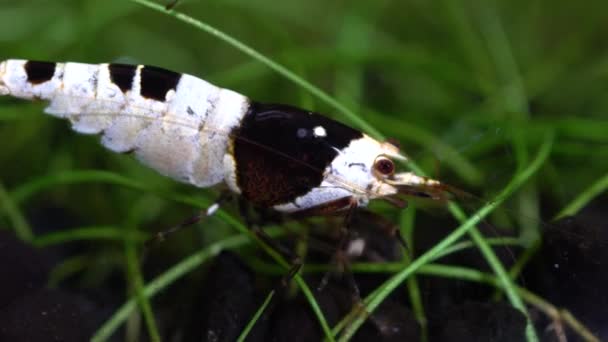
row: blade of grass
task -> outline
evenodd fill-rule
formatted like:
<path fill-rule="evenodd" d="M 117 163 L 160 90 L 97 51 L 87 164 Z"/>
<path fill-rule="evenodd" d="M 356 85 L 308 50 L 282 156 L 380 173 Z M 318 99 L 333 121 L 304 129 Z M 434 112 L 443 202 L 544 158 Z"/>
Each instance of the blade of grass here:
<path fill-rule="evenodd" d="M 524 313 L 527 319 L 527 325 L 526 332 L 528 341 L 536 341 L 538 340 L 531 321 L 530 320 L 525 306 L 514 290 L 514 285 L 508 273 L 497 257 L 484 237 L 480 234 L 474 224 L 467 232 L 471 237 L 486 260 L 495 273 L 505 284 L 504 288 L 512 305 Z M 448 207 L 453 216 L 459 220 L 463 225 L 467 219 L 463 211 L 454 203 L 449 203 Z M 539 153 L 543 152 L 543 147 L 547 147 L 547 157 L 553 144 L 554 135 L 551 131 L 546 137 L 543 145 Z M 413 164 L 410 167 L 419 174 L 424 175 L 424 172 L 412 162 L 409 163 Z M 439 254 L 435 257 L 439 257 L 440 253 Z M 434 258 L 430 260 L 436 260 Z M 518 177 L 516 176 L 514 180 Z"/>
<path fill-rule="evenodd" d="M 177 280 L 201 265 L 205 261 L 215 256 L 225 249 L 233 249 L 254 240 L 276 261 L 284 268 L 287 267 L 287 263 L 275 252 L 261 241 L 235 218 L 227 214 L 220 209 L 216 215 L 229 224 L 237 229 L 241 234 L 237 236 L 228 238 L 212 244 L 207 247 L 176 264 L 147 284 L 143 290 L 144 296 L 151 297 L 170 285 Z M 92 341 L 106 341 L 128 317 L 135 308 L 135 299 L 130 299 L 127 303 L 123 304 L 98 330 L 93 336 Z M 294 278 L 307 300 L 319 322 L 324 333 L 333 341 L 330 328 L 319 306 L 309 288 L 299 274 L 295 274 Z M 279 229 L 267 228 L 265 232 L 272 237 L 278 236 L 285 229 Z"/>
<path fill-rule="evenodd" d="M 418 258 L 413 260 L 411 264 L 400 272 L 396 274 L 366 297 L 364 301 L 365 305 L 365 313 L 373 313 L 383 300 L 408 277 L 422 266 L 430 262 L 446 248 L 450 246 L 461 237 L 468 232 L 486 216 L 495 209 L 517 189 L 523 185 L 540 167 L 548 157 L 550 153 L 554 135 L 550 134 L 545 139 L 544 143 L 540 148 L 535 158 L 531 164 L 521 172 L 517 173 L 509 184 L 498 194 L 494 200 L 480 209 L 458 228 Z M 505 288 L 513 305 L 524 312 L 522 300 L 514 293 L 514 288 L 504 268 L 499 277 L 502 284 Z M 363 323 L 365 318 L 360 314 L 345 330 L 340 337 L 339 341 L 345 341 L 349 340 Z M 502 269 L 502 264 L 497 267 Z M 490 250 L 488 254 L 494 253 Z"/>
<path fill-rule="evenodd" d="M 74 184 L 90 182 L 97 183 L 106 183 L 143 191 L 147 188 L 144 184 L 137 181 L 113 172 L 98 170 L 66 170 L 68 171 L 59 172 L 38 177 L 31 181 L 25 183 L 12 191 L 10 195 L 17 205 L 23 202 L 34 194 L 44 189 L 63 184 Z"/>
<path fill-rule="evenodd" d="M 564 309 L 559 309 L 549 302 L 524 288 L 517 288 L 521 296 L 529 303 L 537 308 L 551 318 L 552 322 L 564 322 L 585 341 L 590 342 L 600 342 L 600 339 L 595 336 L 586 326 L 579 321 L 568 311 Z"/>
<path fill-rule="evenodd" d="M 502 77 L 505 84 L 504 108 L 516 122 L 529 122 L 529 111 L 528 100 L 520 70 L 509 41 L 494 3 L 490 3 L 480 7 L 480 29 L 485 38 L 488 49 L 498 72 Z M 503 284 L 506 293 L 513 306 L 521 310 L 526 314 L 528 322 L 526 332 L 528 341 L 537 341 L 538 339 L 524 305 L 514 289 L 511 279 L 498 259 L 484 240 L 478 230 L 474 229 L 469 233 L 478 246 L 486 259 Z M 532 187 L 525 187 L 518 197 L 521 217 L 538 217 L 538 195 L 536 189 Z M 513 129 L 511 135 L 512 144 L 514 148 L 518 169 L 523 168 L 528 161 L 527 139 L 521 130 Z M 520 221 L 521 233 L 523 241 L 538 241 L 540 233 L 537 226 L 529 221 Z M 454 207 L 453 212 L 458 213 L 458 209 Z M 460 220 L 466 219 L 462 213 Z"/>
<path fill-rule="evenodd" d="M 448 255 L 470 248 L 475 247 L 475 243 L 471 241 L 465 241 L 458 243 L 456 243 L 442 251 L 435 260 L 441 259 Z M 485 238 L 486 243 L 492 246 L 520 246 L 521 242 L 518 238 L 504 237 L 497 238 Z"/>
<path fill-rule="evenodd" d="M 6 191 L 4 186 L 0 181 L 0 207 L 7 216 L 15 233 L 21 240 L 26 241 L 30 241 L 33 239 L 34 235 L 23 215 L 18 208 L 17 204 L 14 200 Z"/>
<path fill-rule="evenodd" d="M 421 341 L 426 342 L 428 339 L 427 321 L 417 278 L 414 274 L 413 276 L 407 279 L 407 287 L 413 313 L 421 328 Z M 408 249 L 404 254 L 403 262 L 409 262 L 413 257 L 413 252 L 415 248 L 413 237 L 413 233 L 416 211 L 414 206 L 411 205 L 400 213 L 400 230 L 402 235 L 408 244 Z"/>
<path fill-rule="evenodd" d="M 319 88 L 310 83 L 283 66 L 267 57 L 239 40 L 231 36 L 208 24 L 182 13 L 173 10 L 167 11 L 164 6 L 152 2 L 147 0 L 129 0 L 131 1 L 173 17 L 183 22 L 193 26 L 209 34 L 234 47 L 238 50 L 272 69 L 287 79 L 306 90 L 319 99 L 346 116 L 354 125 L 367 132 L 373 136 L 380 139 L 383 137 L 381 133 L 351 110 Z"/>
<path fill-rule="evenodd" d="M 163 198 L 179 203 L 195 207 L 205 207 L 212 203 L 213 199 L 187 196 L 177 193 L 172 193 L 162 189 L 157 188 L 150 184 L 144 183 L 121 175 L 113 172 L 98 170 L 68 170 L 39 177 L 22 185 L 11 192 L 10 196 L 16 204 L 20 204 L 36 193 L 45 189 L 51 188 L 57 185 L 62 184 L 99 183 L 111 184 L 147 193 L 151 193 Z"/>
<path fill-rule="evenodd" d="M 538 341 L 534 328 L 530 320 L 525 306 L 514 290 L 514 286 L 509 274 L 505 269 L 483 236 L 479 232 L 475 226 L 469 229 L 469 234 L 488 263 L 496 274 L 504 283 L 504 288 L 511 303 L 515 307 L 520 310 L 526 315 L 528 322 L 526 330 L 528 341 Z M 554 137 L 554 132 L 551 131 L 545 135 L 544 142 L 540 149 L 538 157 L 545 153 L 547 154 L 543 158 L 547 158 L 553 145 Z M 466 221 L 466 216 L 462 210 L 454 203 L 449 203 L 448 207 L 453 216 L 463 223 Z M 410 168 L 420 175 L 424 175 L 424 172 L 412 162 L 410 160 Z M 537 157 L 531 165 L 534 165 L 539 159 Z M 517 173 L 513 181 L 518 177 Z M 530 170 L 530 165 L 529 167 L 525 170 Z"/>
<path fill-rule="evenodd" d="M 81 256 L 76 256 L 65 259 L 55 265 L 52 269 L 47 279 L 47 286 L 50 288 L 57 288 L 61 282 L 63 280 L 80 272 L 87 267 L 90 267 L 91 261 L 89 257 L 80 255 Z"/>
<path fill-rule="evenodd" d="M 538 341 L 538 338 L 534 329 L 534 327 L 527 310 L 521 298 L 515 289 L 515 285 L 506 270 L 481 233 L 474 227 L 469 232 L 469 234 L 488 263 L 500 281 L 513 307 L 518 308 L 527 319 L 526 330 L 527 340 L 530 342 Z M 466 217 L 460 209 L 454 206 L 453 212 L 461 212 L 461 220 L 465 221 Z"/>
<path fill-rule="evenodd" d="M 237 340 L 237 342 L 244 342 L 251 330 L 255 325 L 255 324 L 259 319 L 271 301 L 275 293 L 273 289 L 268 295 L 262 304 L 255 313 L 251 320 L 248 323 L 239 336 Z"/>
<path fill-rule="evenodd" d="M 223 250 L 236 248 L 251 242 L 248 236 L 239 234 L 214 243 L 197 252 L 177 263 L 145 285 L 143 291 L 144 295 L 150 298 L 154 296 L 182 277 L 198 267 L 207 260 L 217 255 Z M 94 342 L 99 342 L 108 340 L 121 324 L 125 322 L 130 314 L 136 309 L 136 303 L 135 299 L 131 298 L 118 309 L 95 333 L 91 339 Z M 276 230 L 267 232 L 272 236 L 276 236 Z"/>
<path fill-rule="evenodd" d="M 139 265 L 139 261 L 137 249 L 137 245 L 132 241 L 125 239 L 123 244 L 125 254 L 127 279 L 129 279 L 139 307 L 144 318 L 150 340 L 154 342 L 160 342 L 161 340 L 153 311 L 149 299 L 144 292 L 144 278 Z M 134 233 L 137 232 L 137 224 L 145 214 L 150 211 L 151 205 L 150 197 L 144 197 L 132 206 L 128 217 L 124 225 L 127 230 Z"/>
<path fill-rule="evenodd" d="M 247 45 L 227 34 L 210 25 L 179 12 L 171 10 L 169 11 L 164 7 L 158 4 L 145 0 L 130 0 L 165 14 L 172 16 L 179 20 L 195 27 L 214 36 L 264 64 L 306 90 L 326 103 L 346 115 L 352 122 L 363 130 L 378 138 L 383 137 L 378 131 L 345 106 L 340 103 L 317 87 L 313 85 L 281 65 L 273 61 Z M 332 337 L 329 327 L 326 322 L 321 311 L 310 290 L 302 279 L 296 274 L 295 281 L 297 282 L 304 294 L 308 298 L 313 311 L 319 319 L 322 329 L 330 340 Z M 278 254 L 272 257 L 278 261 L 282 259 Z M 273 254 L 270 248 L 265 248 L 267 253 Z M 260 244 L 264 243 L 256 239 Z"/>
<path fill-rule="evenodd" d="M 561 310 L 557 308 L 549 302 L 536 295 L 525 288 L 516 286 L 515 289 L 520 297 L 530 304 L 542 311 L 554 321 L 558 322 L 563 321 L 586 341 L 596 342 L 600 341 L 593 333 L 566 310 Z M 420 268 L 420 274 L 440 276 L 444 277 L 483 283 L 501 288 L 502 286 L 501 280 L 489 274 L 474 269 L 436 264 L 429 264 Z"/>
<path fill-rule="evenodd" d="M 442 0 L 441 3 L 444 7 L 444 11 L 448 23 L 452 24 L 450 31 L 455 37 L 454 41 L 462 45 L 462 49 L 465 54 L 472 69 L 478 71 L 473 74 L 476 78 L 479 87 L 482 92 L 488 94 L 495 85 L 490 81 L 492 69 L 487 53 L 483 47 L 483 43 L 476 33 L 471 21 L 467 16 L 463 8 L 462 3 L 455 2 L 448 0 Z"/>
<path fill-rule="evenodd" d="M 142 275 L 138 265 L 138 259 L 136 249 L 132 243 L 125 241 L 125 255 L 127 266 L 127 277 L 133 288 L 137 302 L 145 321 L 150 340 L 156 342 L 160 342 L 161 340 L 152 310 L 148 297 L 144 293 L 144 283 Z"/>
<path fill-rule="evenodd" d="M 484 37 L 491 57 L 494 63 L 502 89 L 498 93 L 502 93 L 499 110 L 505 112 L 511 121 L 509 139 L 513 148 L 518 170 L 522 169 L 528 163 L 529 155 L 529 140 L 525 130 L 520 130 L 518 126 L 527 124 L 530 120 L 528 100 L 522 75 L 506 32 L 503 26 L 501 18 L 494 3 L 488 2 L 483 6 L 479 6 L 478 17 L 480 31 Z M 524 187 L 516 196 L 521 239 L 529 242 L 538 240 L 540 233 L 538 227 L 534 222 L 538 222 L 539 216 L 538 194 L 536 188 L 532 185 Z M 524 217 L 534 218 L 534 220 L 523 220 Z"/>
<path fill-rule="evenodd" d="M 117 174 L 110 172 L 94 170 L 86 170 L 84 171 L 69 171 L 41 177 L 18 188 L 12 192 L 12 196 L 17 202 L 21 202 L 38 191 L 59 184 L 75 184 L 83 182 L 101 182 L 113 184 L 140 191 L 153 193 L 165 198 L 168 198 L 174 201 L 196 207 L 203 208 L 211 204 L 211 200 L 194 198 L 177 194 L 170 193 L 156 189 L 147 185 Z M 283 267 L 288 268 L 288 264 L 271 248 L 261 241 L 237 220 L 221 210 L 216 215 L 224 221 L 234 227 L 240 232 L 248 236 L 254 240 L 272 257 L 280 263 Z M 309 302 L 313 311 L 318 319 L 323 330 L 327 336 L 331 336 L 330 329 L 315 299 L 307 285 L 298 274 L 294 278 L 296 282 Z"/>
<path fill-rule="evenodd" d="M 302 293 L 307 300 L 320 325 L 322 330 L 327 338 L 331 341 L 333 341 L 333 336 L 330 328 L 311 290 L 298 272 L 298 273 L 293 276 L 293 279 L 296 283 L 302 292 Z M 271 258 L 285 270 L 290 270 L 291 266 L 278 252 L 268 245 L 250 230 L 246 229 L 240 231 L 247 235 L 257 243 Z M 237 226 L 244 228 L 241 224 Z"/>
<path fill-rule="evenodd" d="M 428 323 L 425 312 L 419 285 L 416 277 L 417 276 L 413 275 L 407 279 L 407 288 L 409 297 L 414 315 L 421 328 L 421 342 L 425 342 L 428 341 Z"/>
<path fill-rule="evenodd" d="M 555 214 L 554 220 L 560 219 L 566 216 L 574 215 L 586 205 L 594 198 L 602 193 L 606 192 L 608 189 L 608 173 L 595 182 L 588 188 L 583 191 L 573 200 L 566 206 L 556 215 Z"/>
<path fill-rule="evenodd" d="M 497 277 L 491 274 L 474 269 L 459 266 L 430 263 L 420 267 L 416 273 L 429 276 L 435 276 L 452 279 L 481 283 L 493 286 L 498 289 L 502 289 L 502 284 Z M 563 321 L 582 337 L 586 341 L 599 342 L 592 332 L 567 311 L 558 309 L 549 302 L 536 295 L 524 288 L 516 286 L 515 288 L 519 295 L 528 303 L 538 308 L 555 321 Z M 351 265 L 352 272 L 371 273 L 390 273 L 399 272 L 408 266 L 404 262 L 378 263 L 358 262 Z M 304 273 L 323 273 L 331 270 L 331 266 L 324 264 L 305 264 Z M 275 275 L 280 274 L 281 270 L 276 265 L 265 264 L 255 264 L 264 272 Z M 343 327 L 345 323 L 349 319 L 344 319 L 339 325 Z M 349 315 L 353 315 L 352 311 Z"/>
<path fill-rule="evenodd" d="M 50 233 L 34 237 L 32 244 L 37 247 L 44 247 L 52 245 L 60 244 L 78 240 L 112 240 L 121 241 L 126 240 L 134 242 L 144 242 L 148 235 L 140 232 L 133 232 L 125 231 L 124 228 L 112 226 L 90 226 L 86 227 L 77 228 Z"/>

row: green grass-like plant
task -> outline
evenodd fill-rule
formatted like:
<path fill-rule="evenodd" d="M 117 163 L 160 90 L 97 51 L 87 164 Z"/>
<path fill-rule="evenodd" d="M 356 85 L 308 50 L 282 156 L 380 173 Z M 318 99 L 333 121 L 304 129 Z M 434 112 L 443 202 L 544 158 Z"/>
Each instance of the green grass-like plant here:
<path fill-rule="evenodd" d="M 525 218 L 540 218 L 541 192 L 550 195 L 560 209 L 556 217 L 574 214 L 606 190 L 608 162 L 608 107 L 596 85 L 608 75 L 602 52 L 584 43 L 601 32 L 602 19 L 589 13 L 584 27 L 574 30 L 556 47 L 546 35 L 554 34 L 551 17 L 542 15 L 536 4 L 522 16 L 513 15 L 515 5 L 500 2 L 465 4 L 443 1 L 433 5 L 354 2 L 346 7 L 319 2 L 285 5 L 262 1 L 254 4 L 239 0 L 226 0 L 213 4 L 185 1 L 169 12 L 163 5 L 146 0 L 124 2 L 65 1 L 49 6 L 40 1 L 0 8 L 0 35 L 6 42 L 1 57 L 104 62 L 123 55 L 122 62 L 143 62 L 191 73 L 266 101 L 288 102 L 327 112 L 379 139 L 389 135 L 409 145 L 404 151 L 419 163 L 406 165 L 418 173 L 432 169 L 438 159 L 447 170 L 447 177 L 488 197 L 469 218 L 453 203 L 447 208 L 462 224 L 426 252 L 397 264 L 354 264 L 352 272 L 381 272 L 393 275 L 364 299 L 364 309 L 358 308 L 332 328 L 300 274 L 293 278 L 313 309 L 326 340 L 349 340 L 365 320 L 393 290 L 405 284 L 417 318 L 424 328 L 425 313 L 415 276 L 428 275 L 487 283 L 503 291 L 513 306 L 526 314 L 524 301 L 565 322 L 587 340 L 595 339 L 579 321 L 514 283 L 514 278 L 498 260 L 489 245 L 509 244 L 527 247 L 541 234 L 541 225 Z M 146 331 L 152 340 L 160 340 L 152 298 L 226 249 L 237 250 L 253 242 L 277 263 L 255 271 L 280 273 L 288 267 L 286 261 L 247 230 L 233 213 L 221 210 L 212 222 L 203 222 L 203 230 L 219 231 L 221 236 L 150 281 L 143 278 L 137 259 L 144 236 L 139 227 L 151 225 L 162 230 L 195 209 L 205 209 L 214 199 L 214 192 L 179 186 L 148 171 L 127 158 L 102 151 L 93 140 L 69 132 L 64 123 L 42 117 L 40 104 L 18 104 L 10 100 L 2 102 L 0 134 L 8 142 L 0 154 L 0 222 L 13 229 L 20 238 L 39 246 L 84 239 L 122 246 L 131 297 L 96 333 L 92 340 L 105 341 L 139 309 L 144 318 Z M 37 236 L 27 220 L 27 208 L 43 201 L 58 203 L 88 219 L 92 226 Z M 497 241 L 481 235 L 474 225 L 505 207 L 514 208 L 511 223 L 521 228 L 518 238 Z M 495 274 L 437 264 L 439 258 L 466 248 L 478 248 Z M 416 210 L 409 210 L 401 225 L 412 244 Z M 270 293 L 240 337 L 244 339 L 274 295 Z M 555 16 L 566 15 L 565 0 L 552 5 Z M 539 340 L 530 321 L 526 331 L 527 341 Z M 323 271 L 323 266 L 305 265 L 304 272 Z M 269 228 L 272 237 L 286 233 L 281 228 Z M 552 54 L 533 46 L 536 37 Z M 575 167 L 591 158 L 595 161 L 583 170 Z M 168 207 L 177 208 L 175 214 L 162 217 Z M 587 84 L 587 89 L 574 88 L 570 84 Z"/>

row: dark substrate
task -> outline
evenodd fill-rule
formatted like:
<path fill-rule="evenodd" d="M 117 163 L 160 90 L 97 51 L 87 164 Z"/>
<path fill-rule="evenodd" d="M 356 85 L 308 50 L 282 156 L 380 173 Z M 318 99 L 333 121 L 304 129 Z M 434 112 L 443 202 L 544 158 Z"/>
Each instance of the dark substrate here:
<path fill-rule="evenodd" d="M 201 270 L 179 281 L 153 300 L 153 307 L 163 340 L 204 341 L 232 341 L 237 337 L 271 289 L 277 289 L 277 295 L 251 332 L 248 341 L 320 341 L 323 336 L 309 305 L 301 295 L 293 295 L 292 290 L 280 286 L 280 277 L 254 273 L 244 256 L 224 251 Z M 5 231 L 0 231 L 0 257 L 3 262 L 0 286 L 0 341 L 84 341 L 124 302 L 125 280 L 121 273 L 112 274 L 96 286 L 84 286 L 75 280 L 62 281 L 60 288 L 51 289 L 47 287 L 50 271 L 60 260 L 90 246 L 79 243 L 47 249 L 38 249 L 24 244 Z M 520 278 L 520 284 L 557 306 L 568 310 L 602 340 L 608 340 L 608 241 L 608 227 L 603 208 L 596 202 L 577 215 L 546 226 L 543 244 Z M 429 332 L 429 341 L 520 341 L 525 339 L 525 317 L 503 300 L 493 301 L 495 291 L 487 286 L 464 281 L 425 276 L 418 276 Z M 354 341 L 419 341 L 422 331 L 411 310 L 407 288 L 397 289 L 372 315 L 354 337 Z M 352 284 L 348 274 L 333 274 L 323 291 L 316 291 L 315 295 L 330 325 L 336 324 L 356 301 Z M 365 250 L 352 260 L 394 260 L 402 250 L 396 240 L 371 230 L 374 224 L 361 217 L 354 225 L 353 238 L 365 242 Z M 417 223 L 416 254 L 450 232 L 437 227 L 455 227 L 448 218 L 425 218 L 422 214 Z M 489 271 L 482 258 L 474 249 L 443 258 L 440 263 L 459 265 Z M 552 326 L 556 323 L 531 307 L 531 316 L 543 341 L 558 341 Z M 354 282 L 364 296 L 388 278 L 385 274 L 354 274 Z M 145 276 L 148 280 L 171 263 L 161 255 L 151 254 L 144 266 Z M 496 249 L 497 254 L 508 267 L 513 261 L 516 250 Z M 321 282 L 321 274 L 304 277 L 313 291 Z M 309 260 L 328 261 L 328 256 L 311 250 Z M 570 342 L 580 340 L 570 329 L 564 328 Z M 488 234 L 496 235 L 495 227 L 481 227 Z M 112 339 L 120 342 L 124 337 L 121 330 Z"/>

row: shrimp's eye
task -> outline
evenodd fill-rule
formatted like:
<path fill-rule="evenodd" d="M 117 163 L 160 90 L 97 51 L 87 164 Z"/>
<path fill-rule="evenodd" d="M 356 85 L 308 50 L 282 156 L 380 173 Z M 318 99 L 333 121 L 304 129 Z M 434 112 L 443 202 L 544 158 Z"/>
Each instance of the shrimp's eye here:
<path fill-rule="evenodd" d="M 381 157 L 377 158 L 374 164 L 374 168 L 376 172 L 380 175 L 385 177 L 393 174 L 395 170 L 395 166 L 393 161 L 385 157 Z"/>

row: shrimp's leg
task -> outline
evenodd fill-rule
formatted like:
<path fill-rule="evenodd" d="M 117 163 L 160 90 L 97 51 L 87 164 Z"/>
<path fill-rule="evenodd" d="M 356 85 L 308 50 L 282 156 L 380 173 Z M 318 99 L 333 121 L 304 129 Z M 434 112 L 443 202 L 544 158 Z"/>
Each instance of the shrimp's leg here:
<path fill-rule="evenodd" d="M 144 246 L 147 248 L 153 244 L 161 242 L 167 239 L 168 236 L 186 227 L 190 226 L 199 222 L 204 219 L 214 215 L 220 207 L 225 202 L 232 197 L 232 194 L 227 191 L 223 191 L 220 195 L 217 200 L 206 209 L 200 212 L 188 219 L 179 224 L 162 231 L 158 232 L 151 238 L 145 242 Z"/>
<path fill-rule="evenodd" d="M 257 237 L 289 262 L 290 266 L 286 275 L 282 278 L 281 283 L 285 287 L 289 282 L 301 268 L 302 264 L 301 258 L 292 251 L 266 233 L 261 226 L 260 222 L 255 222 L 251 214 L 250 207 L 251 207 L 250 203 L 243 198 L 239 198 L 239 209 L 241 216 L 245 222 L 245 224 Z"/>

